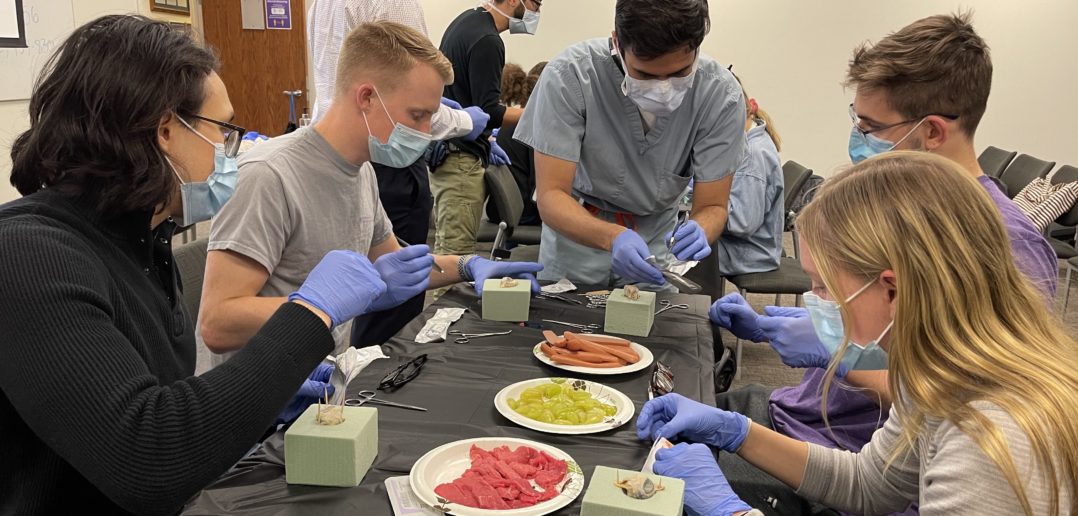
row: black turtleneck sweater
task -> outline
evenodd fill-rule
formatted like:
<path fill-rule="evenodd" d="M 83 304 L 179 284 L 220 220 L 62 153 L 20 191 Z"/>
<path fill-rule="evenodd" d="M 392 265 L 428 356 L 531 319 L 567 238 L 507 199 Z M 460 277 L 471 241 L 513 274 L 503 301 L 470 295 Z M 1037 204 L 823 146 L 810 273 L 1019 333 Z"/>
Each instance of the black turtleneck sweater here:
<path fill-rule="evenodd" d="M 158 514 L 177 513 L 187 500 L 227 470 L 258 440 L 316 365 L 333 349 L 333 337 L 319 318 L 301 306 L 286 302 L 238 355 L 204 375 L 195 377 L 194 324 L 184 311 L 170 245 L 173 226 L 169 221 L 152 230 L 149 211 L 103 220 L 85 206 L 46 190 L 0 206 L 0 505 L 0 514 L 64 514 L 88 512 Z"/>

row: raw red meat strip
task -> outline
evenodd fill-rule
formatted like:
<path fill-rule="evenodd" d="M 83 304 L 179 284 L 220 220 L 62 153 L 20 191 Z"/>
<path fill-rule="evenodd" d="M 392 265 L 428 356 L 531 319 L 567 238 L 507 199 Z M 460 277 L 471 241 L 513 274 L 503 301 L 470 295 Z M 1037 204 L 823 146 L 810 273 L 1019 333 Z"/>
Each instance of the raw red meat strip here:
<path fill-rule="evenodd" d="M 545 453 L 526 446 L 520 446 L 515 451 L 504 445 L 487 451 L 473 445 L 468 452 L 472 466 L 453 482 L 437 486 L 435 492 L 441 497 L 458 504 L 485 509 L 503 509 L 529 507 L 543 501 L 552 499 L 558 495 L 557 484 L 563 480 L 567 473 L 566 461 L 556 459 Z M 534 488 L 532 482 L 539 486 L 541 490 Z"/>

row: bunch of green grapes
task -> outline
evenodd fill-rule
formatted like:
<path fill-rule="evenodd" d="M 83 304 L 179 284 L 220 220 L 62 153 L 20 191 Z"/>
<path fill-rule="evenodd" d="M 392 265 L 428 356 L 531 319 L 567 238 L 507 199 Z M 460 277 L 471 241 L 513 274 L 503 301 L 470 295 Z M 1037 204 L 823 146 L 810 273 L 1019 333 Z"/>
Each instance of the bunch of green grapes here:
<path fill-rule="evenodd" d="M 601 423 L 606 417 L 612 416 L 618 411 L 614 405 L 597 400 L 586 390 L 576 390 L 562 379 L 546 384 L 528 388 L 521 393 L 519 399 L 508 398 L 508 406 L 518 413 L 531 419 L 546 423 L 562 425 L 580 425 Z"/>

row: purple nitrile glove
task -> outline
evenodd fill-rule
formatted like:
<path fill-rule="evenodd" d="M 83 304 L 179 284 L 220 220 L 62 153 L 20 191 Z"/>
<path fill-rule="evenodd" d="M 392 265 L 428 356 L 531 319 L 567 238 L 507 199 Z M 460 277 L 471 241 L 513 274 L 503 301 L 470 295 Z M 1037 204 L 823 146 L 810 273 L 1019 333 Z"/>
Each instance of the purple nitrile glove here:
<path fill-rule="evenodd" d="M 689 399 L 675 393 L 670 393 L 648 401 L 643 408 L 637 420 L 637 437 L 642 440 L 654 440 L 661 437 L 671 440 L 686 440 L 708 444 L 732 453 L 738 450 L 749 432 L 750 421 L 746 416 L 733 412 L 724 411 Z"/>
<path fill-rule="evenodd" d="M 757 342 L 764 342 L 766 338 L 759 328 L 759 316 L 744 298 L 738 293 L 731 293 L 717 300 L 709 310 L 709 318 L 715 324 L 733 333 L 737 338 Z"/>
<path fill-rule="evenodd" d="M 414 245 L 383 255 L 375 261 L 374 266 L 383 281 L 387 286 L 385 293 L 372 303 L 371 311 L 380 311 L 395 307 L 428 289 L 430 272 L 435 259 L 429 253 L 429 247 L 425 245 Z"/>
<path fill-rule="evenodd" d="M 482 296 L 483 284 L 486 279 L 509 277 L 527 280 L 531 282 L 531 289 L 533 294 L 539 294 L 540 288 L 534 274 L 544 269 L 542 264 L 532 262 L 516 262 L 494 261 L 478 257 L 469 261 L 465 267 L 466 272 L 474 281 L 477 294 Z"/>
<path fill-rule="evenodd" d="M 511 164 L 511 162 L 508 156 L 505 152 L 497 143 L 496 138 L 490 138 L 490 145 L 489 164 L 493 166 L 502 165 L 507 166 Z"/>
<path fill-rule="evenodd" d="M 288 405 L 277 417 L 277 425 L 290 422 L 297 418 L 309 406 L 324 396 L 333 394 L 334 388 L 329 382 L 334 366 L 329 364 L 319 364 L 303 383 Z"/>
<path fill-rule="evenodd" d="M 463 137 L 464 140 L 471 141 L 475 140 L 485 129 L 491 116 L 485 112 L 479 106 L 471 106 L 471 107 L 461 109 L 470 117 L 472 124 L 472 131 Z"/>
<path fill-rule="evenodd" d="M 710 449 L 705 444 L 696 444 L 680 443 L 669 449 L 662 449 L 657 452 L 653 469 L 656 474 L 685 480 L 684 499 L 684 507 L 688 515 L 715 516 L 724 516 L 753 509 L 735 494 L 717 463 Z"/>
<path fill-rule="evenodd" d="M 463 109 L 460 103 L 452 99 L 446 97 L 442 97 L 440 103 L 450 108 L 458 110 Z"/>
<path fill-rule="evenodd" d="M 832 358 L 830 354 L 820 341 L 806 309 L 768 306 L 764 308 L 766 316 L 759 317 L 759 330 L 787 366 L 798 368 L 827 368 Z M 843 379 L 848 371 L 844 364 L 840 364 L 835 375 Z"/>
<path fill-rule="evenodd" d="M 669 242 L 672 235 L 675 243 L 671 248 L 671 252 L 680 260 L 685 261 L 695 260 L 696 261 L 702 260 L 711 254 L 711 247 L 707 239 L 706 234 L 701 226 L 695 220 L 689 220 L 674 232 L 667 232 L 664 237 L 664 241 Z"/>
<path fill-rule="evenodd" d="M 380 277 L 379 273 L 366 256 L 350 251 L 335 250 L 327 253 L 309 274 L 304 282 L 297 291 L 288 296 L 289 301 L 301 300 L 317 308 L 329 316 L 334 327 L 352 319 L 369 311 L 372 304 L 385 292 L 387 287 Z"/>
<path fill-rule="evenodd" d="M 664 284 L 665 280 L 659 270 L 654 266 L 647 262 L 647 258 L 652 254 L 644 240 L 634 231 L 630 229 L 625 229 L 614 239 L 611 250 L 612 268 L 614 272 L 629 283 L 643 282 L 659 285 Z"/>

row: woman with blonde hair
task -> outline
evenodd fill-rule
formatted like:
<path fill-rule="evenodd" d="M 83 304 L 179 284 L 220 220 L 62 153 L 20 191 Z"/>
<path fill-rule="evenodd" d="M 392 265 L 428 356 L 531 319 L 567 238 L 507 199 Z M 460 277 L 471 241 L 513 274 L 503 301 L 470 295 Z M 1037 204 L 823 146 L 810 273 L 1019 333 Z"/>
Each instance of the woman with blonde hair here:
<path fill-rule="evenodd" d="M 892 152 L 866 161 L 830 180 L 799 218 L 803 266 L 812 279 L 810 313 L 818 336 L 834 355 L 827 373 L 832 377 L 841 362 L 879 361 L 887 367 L 894 400 L 888 422 L 858 454 L 790 439 L 736 413 L 723 411 L 671 394 L 648 402 L 637 421 L 640 439 L 681 439 L 705 444 L 682 444 L 659 452 L 654 471 L 686 480 L 686 506 L 690 514 L 740 514 L 751 510 L 731 489 L 705 443 L 736 454 L 797 490 L 800 495 L 849 513 L 880 514 L 901 510 L 916 501 L 922 514 L 1078 514 L 1074 501 L 1078 480 L 1078 344 L 1044 307 L 1043 298 L 1005 251 L 1007 236 L 1000 215 L 981 186 L 946 159 L 926 153 Z"/>

